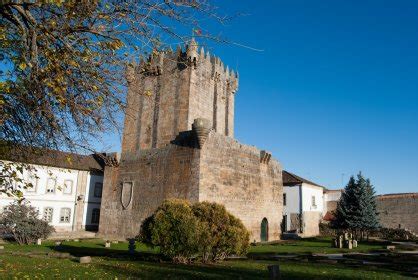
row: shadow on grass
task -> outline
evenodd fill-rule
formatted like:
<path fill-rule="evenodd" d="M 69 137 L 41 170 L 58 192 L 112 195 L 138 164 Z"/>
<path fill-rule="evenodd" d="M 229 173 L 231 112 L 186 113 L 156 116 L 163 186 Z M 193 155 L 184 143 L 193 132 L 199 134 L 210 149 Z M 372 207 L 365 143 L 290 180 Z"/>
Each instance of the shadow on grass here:
<path fill-rule="evenodd" d="M 124 277 L 147 279 L 268 279 L 269 277 L 267 266 L 273 263 L 263 263 L 255 268 L 250 268 L 243 265 L 239 267 L 230 266 L 227 261 L 222 264 L 206 265 L 199 264 L 191 265 L 187 265 L 163 263 L 141 262 L 134 266 L 128 268 L 125 266 L 120 267 L 118 266 L 107 264 L 100 264 L 99 267 L 103 270 L 115 273 Z M 324 279 L 324 275 L 319 270 L 315 272 L 299 270 L 295 271 L 286 271 L 286 269 L 281 272 L 281 279 Z M 336 279 L 346 280 L 356 278 L 352 275 L 337 275 L 335 274 L 330 277 Z"/>
<path fill-rule="evenodd" d="M 127 249 L 116 249 L 101 247 L 103 248 L 96 248 L 77 246 L 63 244 L 59 246 L 48 246 L 51 250 L 62 253 L 68 253 L 74 257 L 91 256 L 112 258 L 119 259 L 123 259 L 149 261 L 159 261 L 163 258 L 157 253 L 147 252 L 142 252 L 136 251 L 132 254 L 129 253 Z"/>

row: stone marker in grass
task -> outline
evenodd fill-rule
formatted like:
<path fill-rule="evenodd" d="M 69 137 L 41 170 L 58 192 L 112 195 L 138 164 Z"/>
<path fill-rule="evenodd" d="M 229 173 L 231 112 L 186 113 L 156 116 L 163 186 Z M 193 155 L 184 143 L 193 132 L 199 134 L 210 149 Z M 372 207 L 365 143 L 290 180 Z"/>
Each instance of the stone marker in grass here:
<path fill-rule="evenodd" d="M 37 240 L 37 245 L 42 245 L 42 240 L 43 239 L 39 238 Z"/>
<path fill-rule="evenodd" d="M 387 248 L 387 250 L 394 251 L 395 250 L 395 246 L 391 245 L 388 245 Z"/>
<path fill-rule="evenodd" d="M 2 245 L 0 245 L 0 250 L 4 250 L 4 246 Z"/>
<path fill-rule="evenodd" d="M 357 248 L 358 246 L 358 244 L 357 240 L 353 240 L 353 248 Z"/>
<path fill-rule="evenodd" d="M 270 265 L 267 267 L 269 272 L 269 279 L 272 280 L 276 280 L 281 279 L 280 274 L 280 269 L 278 264 L 276 265 Z"/>
<path fill-rule="evenodd" d="M 89 256 L 84 256 L 79 258 L 79 263 L 84 264 L 92 263 L 91 262 L 91 257 Z"/>
<path fill-rule="evenodd" d="M 105 243 L 105 247 L 108 248 L 112 247 L 111 246 L 111 242 L 110 241 L 106 241 Z"/>
<path fill-rule="evenodd" d="M 129 243 L 128 248 L 130 254 L 134 254 L 135 252 L 136 247 L 135 243 L 135 239 L 129 239 Z"/>

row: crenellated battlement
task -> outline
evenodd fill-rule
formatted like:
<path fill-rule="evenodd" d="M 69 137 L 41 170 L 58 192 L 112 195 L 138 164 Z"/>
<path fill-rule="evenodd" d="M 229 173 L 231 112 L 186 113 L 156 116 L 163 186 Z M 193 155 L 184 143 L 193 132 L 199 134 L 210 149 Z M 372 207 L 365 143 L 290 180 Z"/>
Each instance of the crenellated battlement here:
<path fill-rule="evenodd" d="M 129 84 L 128 97 L 128 107 L 126 111 L 123 146 L 123 150 L 134 151 L 145 149 L 163 147 L 173 140 L 179 132 L 191 130 L 193 121 L 198 118 L 204 118 L 210 120 L 213 131 L 233 138 L 234 122 L 234 97 L 238 87 L 238 73 L 232 70 L 222 62 L 220 58 L 210 54 L 201 47 L 192 39 L 185 48 L 177 47 L 176 50 L 168 49 L 154 52 L 146 58 L 141 58 L 138 64 L 127 67 L 126 75 Z"/>
<path fill-rule="evenodd" d="M 165 50 L 155 51 L 146 58 L 140 58 L 140 62 L 135 68 L 134 72 L 146 76 L 156 76 L 163 75 L 167 70 L 170 74 L 173 70 L 173 66 L 175 66 L 181 71 L 186 69 L 197 70 L 200 68 L 210 69 L 210 78 L 219 81 L 224 81 L 228 83 L 232 91 L 235 92 L 238 90 L 238 72 L 234 71 L 224 64 L 220 58 L 210 54 L 209 51 L 205 51 L 203 46 L 200 48 L 193 38 L 190 43 L 183 50 L 179 45 L 174 52 L 171 48 Z M 132 71 L 132 69 L 128 69 L 127 71 Z"/>

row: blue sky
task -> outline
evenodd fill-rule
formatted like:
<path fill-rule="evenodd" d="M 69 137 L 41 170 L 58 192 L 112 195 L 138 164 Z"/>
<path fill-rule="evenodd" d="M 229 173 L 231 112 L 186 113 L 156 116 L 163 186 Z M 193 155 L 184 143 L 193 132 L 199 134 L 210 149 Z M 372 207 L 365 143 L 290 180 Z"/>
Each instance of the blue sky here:
<path fill-rule="evenodd" d="M 236 138 L 244 143 L 270 150 L 282 164 L 285 169 L 331 188 L 339 188 L 348 181 L 348 177 L 360 171 L 372 181 L 377 193 L 418 192 L 418 1 L 337 1 L 333 0 L 307 1 L 229 1 L 229 5 L 219 0 L 219 9 L 231 14 L 235 11 L 247 13 L 224 26 L 207 26 L 234 41 L 264 50 L 257 52 L 231 45 L 211 45 L 211 50 L 232 68 L 237 68 L 240 75 L 240 85 L 236 97 L 235 128 Z"/>
<path fill-rule="evenodd" d="M 209 20 L 202 21 L 202 28 L 227 38 L 235 42 L 263 50 L 259 52 L 231 44 L 207 43 L 211 53 L 217 55 L 230 67 L 239 71 L 240 83 L 235 106 L 235 136 L 241 142 L 271 151 L 285 169 L 330 188 L 341 188 L 348 180 L 349 176 L 362 171 L 365 176 L 370 178 L 378 193 L 418 192 L 418 1 L 345 0 L 232 1 L 216 0 L 220 12 L 232 15 L 236 12 L 246 14 L 224 25 L 215 24 Z M 105 143 L 104 147 L 98 143 L 98 150 L 120 151 L 120 137 L 109 133 L 102 139 Z"/>
<path fill-rule="evenodd" d="M 341 188 L 347 183 L 349 176 L 361 172 L 372 181 L 377 193 L 418 192 L 418 1 L 373 1 L 369 0 L 359 1 L 330 0 L 312 1 L 291 0 L 285 1 L 218 1 L 219 12 L 232 15 L 237 12 L 245 14 L 224 25 L 215 24 L 209 20 L 203 20 L 202 28 L 241 44 L 264 50 L 259 52 L 231 44 L 219 44 L 199 41 L 232 68 L 238 70 L 240 77 L 239 90 L 236 95 L 235 116 L 235 136 L 241 142 L 271 151 L 285 169 L 329 188 Z M 102 140 L 108 143 L 107 149 L 120 150 L 119 138 L 110 137 Z"/>

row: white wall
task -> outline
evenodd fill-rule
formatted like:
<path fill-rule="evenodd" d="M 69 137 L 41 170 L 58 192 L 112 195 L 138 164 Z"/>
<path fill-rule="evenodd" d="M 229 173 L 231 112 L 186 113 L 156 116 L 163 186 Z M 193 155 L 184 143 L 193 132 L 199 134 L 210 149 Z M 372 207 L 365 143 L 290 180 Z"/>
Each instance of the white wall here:
<path fill-rule="evenodd" d="M 323 199 L 323 188 L 315 186 L 306 183 L 302 183 L 302 212 L 307 211 L 321 212 L 322 214 L 324 202 Z M 315 198 L 315 205 L 317 206 L 312 205 L 312 196 L 316 197 Z"/>
<path fill-rule="evenodd" d="M 342 193 L 342 190 L 330 190 L 332 191 L 328 191 L 324 192 L 324 203 L 323 214 L 324 216 L 327 212 L 328 211 L 327 206 L 327 202 L 332 201 L 339 201 L 341 197 Z"/>
<path fill-rule="evenodd" d="M 291 213 L 300 214 L 301 212 L 300 190 L 300 185 L 295 185 L 297 186 L 284 186 L 283 189 L 283 193 L 286 194 L 286 205 L 283 206 L 283 215 L 287 215 L 287 220 L 286 222 L 288 230 L 291 222 L 290 219 L 290 215 Z"/>
<path fill-rule="evenodd" d="M 83 226 L 98 226 L 99 223 L 96 223 L 92 222 L 92 217 L 93 209 L 98 209 L 100 210 L 101 201 L 101 197 L 99 197 L 95 196 L 94 191 L 96 183 L 100 183 L 103 189 L 103 176 L 101 175 L 89 175 L 88 178 L 88 183 L 87 181 L 88 186 L 86 189 L 84 211 L 83 222 Z"/>
<path fill-rule="evenodd" d="M 24 170 L 22 179 L 33 184 L 34 188 L 30 190 L 23 190 L 24 198 L 28 200 L 33 207 L 37 208 L 40 215 L 40 219 L 44 217 L 45 208 L 49 207 L 53 209 L 52 220 L 50 224 L 55 227 L 57 232 L 72 231 L 74 223 L 74 214 L 77 192 L 77 188 L 78 170 L 57 168 L 53 167 L 37 165 L 31 165 L 36 170 L 30 171 Z M 86 203 L 83 218 L 83 225 L 90 224 L 91 218 L 91 213 L 93 208 L 100 208 L 100 198 L 95 198 L 93 194 L 94 192 L 94 183 L 103 181 L 103 176 L 97 175 L 89 175 L 87 191 L 88 192 L 85 196 Z M 14 198 L 7 197 L 5 194 L 0 194 L 0 208 L 2 209 L 14 201 Z M 61 211 L 64 207 L 70 209 L 70 220 L 67 222 L 60 221 Z M 55 192 L 51 193 L 47 192 L 47 183 L 49 178 L 55 179 Z M 72 186 L 71 191 L 66 192 L 64 186 L 64 181 L 72 182 Z M 33 178 L 35 173 L 38 178 Z"/>

